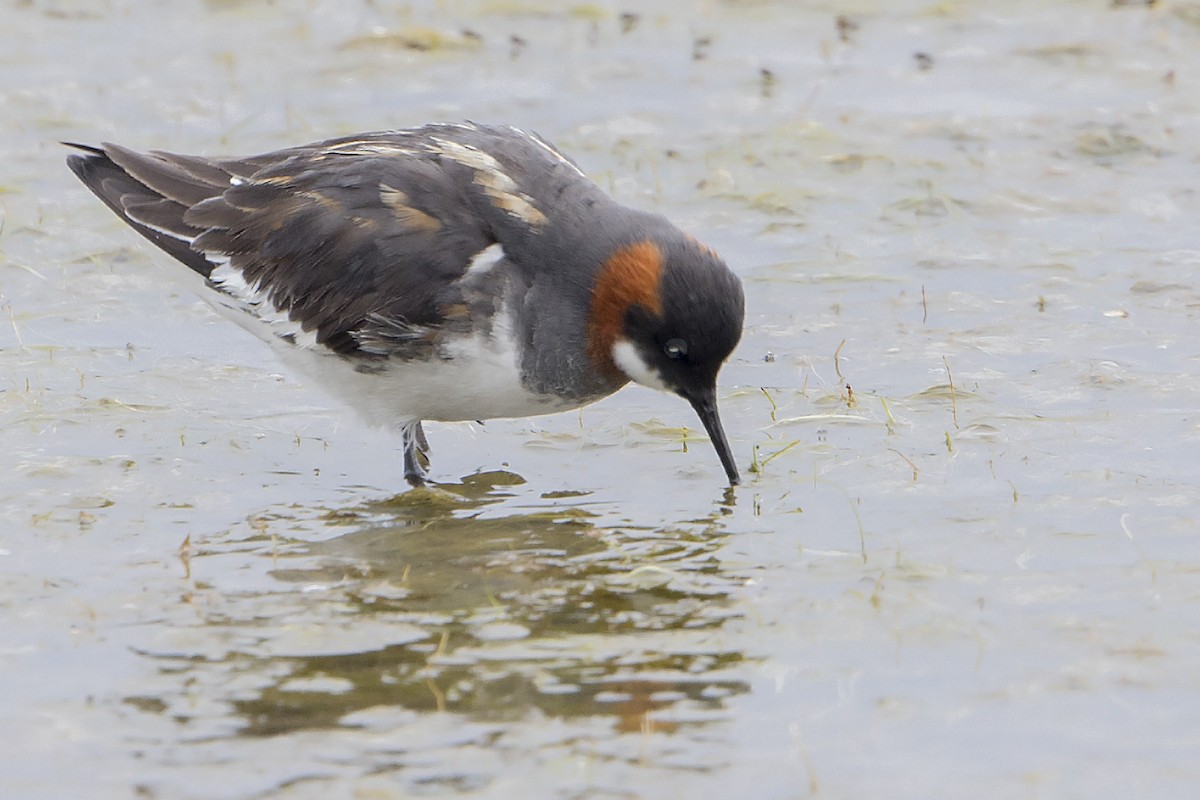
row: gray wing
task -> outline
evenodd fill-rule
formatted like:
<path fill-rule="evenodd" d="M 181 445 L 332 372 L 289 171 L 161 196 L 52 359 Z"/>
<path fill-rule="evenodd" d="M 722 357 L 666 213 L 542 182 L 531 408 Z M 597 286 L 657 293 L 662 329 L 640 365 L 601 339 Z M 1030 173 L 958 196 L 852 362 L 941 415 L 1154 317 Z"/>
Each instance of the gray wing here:
<path fill-rule="evenodd" d="M 85 154 L 68 157 L 69 166 L 84 183 L 135 230 L 209 281 L 211 288 L 242 297 L 251 308 L 277 312 L 315 334 L 318 342 L 344 355 L 371 354 L 361 341 L 403 338 L 401 333 L 434 329 L 457 300 L 455 284 L 467 272 L 473 257 L 494 243 L 517 249 L 546 225 L 546 209 L 522 185 L 532 180 L 581 181 L 579 170 L 544 140 L 513 130 L 463 124 L 359 135 L 242 159 L 211 159 L 161 152 L 142 154 L 110 143 L 98 148 L 74 145 Z"/>

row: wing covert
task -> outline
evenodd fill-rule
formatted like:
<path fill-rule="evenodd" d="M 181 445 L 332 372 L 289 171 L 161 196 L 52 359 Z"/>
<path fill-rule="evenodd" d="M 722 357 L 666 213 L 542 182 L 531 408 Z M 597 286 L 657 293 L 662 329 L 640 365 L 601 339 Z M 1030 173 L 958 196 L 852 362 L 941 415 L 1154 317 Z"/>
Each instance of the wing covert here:
<path fill-rule="evenodd" d="M 186 210 L 184 220 L 189 227 L 204 229 L 191 246 L 211 257 L 228 257 L 228 265 L 215 271 L 212 280 L 219 285 L 226 269 L 237 274 L 236 284 L 266 298 L 274 308 L 316 335 L 318 342 L 346 355 L 359 350 L 356 329 L 373 318 L 394 320 L 412 328 L 437 324 L 447 287 L 464 274 L 473 256 L 493 242 L 490 232 L 475 217 L 459 183 L 435 159 L 415 154 L 353 155 L 318 151 L 294 154 Z"/>

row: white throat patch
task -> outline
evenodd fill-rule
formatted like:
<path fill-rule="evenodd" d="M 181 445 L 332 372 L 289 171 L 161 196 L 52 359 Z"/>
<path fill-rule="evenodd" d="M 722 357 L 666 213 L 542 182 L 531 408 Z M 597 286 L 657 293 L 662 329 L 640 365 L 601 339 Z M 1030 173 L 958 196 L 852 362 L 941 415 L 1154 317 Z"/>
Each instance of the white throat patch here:
<path fill-rule="evenodd" d="M 670 388 L 666 385 L 658 371 L 651 367 L 642 357 L 634 344 L 626 339 L 620 339 L 613 345 L 612 352 L 613 360 L 626 376 L 640 384 L 664 392 L 671 392 Z"/>

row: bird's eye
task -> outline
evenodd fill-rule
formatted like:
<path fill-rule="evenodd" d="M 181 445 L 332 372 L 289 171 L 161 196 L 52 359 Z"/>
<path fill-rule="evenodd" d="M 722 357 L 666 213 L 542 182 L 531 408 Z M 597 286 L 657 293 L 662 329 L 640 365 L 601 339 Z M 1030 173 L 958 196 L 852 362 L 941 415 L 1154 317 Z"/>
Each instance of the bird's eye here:
<path fill-rule="evenodd" d="M 666 341 L 664 345 L 664 351 L 670 358 L 676 360 L 681 359 L 687 354 L 688 346 L 685 340 L 677 338 L 673 338 Z"/>

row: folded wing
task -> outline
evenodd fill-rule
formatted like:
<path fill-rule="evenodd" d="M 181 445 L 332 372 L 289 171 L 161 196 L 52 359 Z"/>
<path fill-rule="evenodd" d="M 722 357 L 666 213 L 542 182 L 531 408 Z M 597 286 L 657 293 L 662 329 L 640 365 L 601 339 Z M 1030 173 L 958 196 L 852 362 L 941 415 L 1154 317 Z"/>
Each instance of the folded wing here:
<path fill-rule="evenodd" d="M 283 319 L 314 335 L 316 342 L 342 355 L 378 355 L 360 344 L 375 327 L 392 340 L 414 337 L 444 320 L 443 306 L 455 302 L 454 283 L 466 273 L 474 258 L 504 235 L 477 208 L 490 187 L 472 179 L 472 169 L 451 156 L 427 133 L 418 131 L 368 135 L 286 150 L 244 159 L 209 159 L 163 152 L 142 154 L 117 145 L 75 146 L 83 152 L 67 159 L 75 174 L 132 228 L 203 277 L 211 287 L 252 315 L 272 322 Z M 447 136 L 459 129 L 447 126 Z"/>

